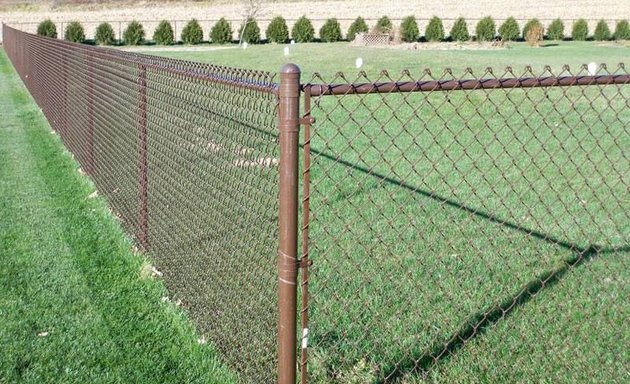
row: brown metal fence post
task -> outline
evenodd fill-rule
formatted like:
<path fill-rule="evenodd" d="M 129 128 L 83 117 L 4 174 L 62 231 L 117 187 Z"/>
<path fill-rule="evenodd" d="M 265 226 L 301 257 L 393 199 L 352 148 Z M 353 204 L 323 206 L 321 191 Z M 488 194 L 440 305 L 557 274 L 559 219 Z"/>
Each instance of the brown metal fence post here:
<path fill-rule="evenodd" d="M 296 65 L 288 64 L 281 69 L 280 78 L 279 98 L 280 172 L 279 199 L 279 215 L 278 294 L 279 317 L 278 330 L 278 384 L 295 384 L 296 378 L 296 345 L 297 341 L 296 330 L 297 280 L 298 262 L 297 258 L 298 216 L 298 173 L 300 70 Z"/>
<path fill-rule="evenodd" d="M 147 70 L 146 65 L 139 65 L 139 77 L 138 81 L 139 85 L 139 141 L 139 216 L 139 242 L 142 248 L 146 250 L 148 246 L 148 180 L 147 157 Z"/>

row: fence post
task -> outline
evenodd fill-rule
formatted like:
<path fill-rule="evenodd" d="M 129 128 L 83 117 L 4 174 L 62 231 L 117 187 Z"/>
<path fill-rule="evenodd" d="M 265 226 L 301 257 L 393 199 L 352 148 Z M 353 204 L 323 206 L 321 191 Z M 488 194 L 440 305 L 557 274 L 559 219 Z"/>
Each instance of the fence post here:
<path fill-rule="evenodd" d="M 297 338 L 296 334 L 297 278 L 298 262 L 297 258 L 298 216 L 298 167 L 300 75 L 300 68 L 293 64 L 288 64 L 281 68 L 279 94 L 279 131 L 280 151 L 279 172 L 280 176 L 279 187 L 279 241 L 278 264 L 278 308 L 279 312 L 278 333 L 278 384 L 295 384 L 296 378 L 296 352 Z"/>
<path fill-rule="evenodd" d="M 139 121 L 139 242 L 141 247 L 146 250 L 148 246 L 148 182 L 147 143 L 147 67 L 143 64 L 139 64 L 139 76 L 138 80 L 139 88 L 139 103 L 138 107 Z"/>

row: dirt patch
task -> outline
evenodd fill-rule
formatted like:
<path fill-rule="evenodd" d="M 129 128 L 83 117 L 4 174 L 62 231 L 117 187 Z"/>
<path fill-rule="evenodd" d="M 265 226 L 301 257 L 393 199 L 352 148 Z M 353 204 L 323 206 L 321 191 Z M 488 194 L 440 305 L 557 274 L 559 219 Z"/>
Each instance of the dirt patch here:
<path fill-rule="evenodd" d="M 612 41 L 596 42 L 596 45 L 602 47 L 612 47 L 616 48 L 623 47 L 630 48 L 630 40 L 621 40 L 617 41 Z"/>
<path fill-rule="evenodd" d="M 509 44 L 498 44 L 491 42 L 416 42 L 414 43 L 406 43 L 383 45 L 369 45 L 370 48 L 392 49 L 403 50 L 494 50 L 509 49 Z M 366 46 L 360 43 L 352 43 L 353 46 L 364 47 Z"/>

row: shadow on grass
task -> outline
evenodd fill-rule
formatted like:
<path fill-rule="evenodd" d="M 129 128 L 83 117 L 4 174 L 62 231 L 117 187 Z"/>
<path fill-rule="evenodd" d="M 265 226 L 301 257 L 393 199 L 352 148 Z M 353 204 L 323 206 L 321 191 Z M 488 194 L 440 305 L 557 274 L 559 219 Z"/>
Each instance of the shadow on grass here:
<path fill-rule="evenodd" d="M 420 189 L 404 181 L 395 179 L 345 160 L 336 157 L 318 150 L 311 148 L 311 152 L 320 156 L 369 175 L 373 176 L 386 182 L 391 185 L 395 185 L 426 197 L 428 197 L 451 207 L 459 209 L 478 217 L 485 219 L 491 222 L 505 226 L 509 228 L 526 234 L 554 245 L 558 245 L 576 252 L 584 248 L 575 243 L 563 240 L 547 234 L 520 225 L 506 220 L 487 212 L 481 211 L 475 208 L 470 207 L 457 201 L 440 195 L 436 193 Z"/>
<path fill-rule="evenodd" d="M 493 325 L 499 321 L 506 318 L 518 307 L 526 304 L 537 296 L 543 289 L 550 288 L 563 279 L 571 270 L 596 257 L 605 254 L 630 251 L 630 246 L 611 248 L 602 248 L 594 246 L 579 250 L 570 257 L 564 260 L 564 265 L 555 270 L 543 273 L 525 285 L 514 295 L 507 298 L 497 305 L 485 311 L 481 311 L 470 318 L 456 333 L 445 339 L 436 343 L 422 354 L 410 357 L 401 362 L 393 369 L 388 372 L 384 372 L 385 379 L 379 383 L 391 382 L 410 374 L 425 375 L 433 367 L 461 349 L 469 341 L 484 334 Z"/>

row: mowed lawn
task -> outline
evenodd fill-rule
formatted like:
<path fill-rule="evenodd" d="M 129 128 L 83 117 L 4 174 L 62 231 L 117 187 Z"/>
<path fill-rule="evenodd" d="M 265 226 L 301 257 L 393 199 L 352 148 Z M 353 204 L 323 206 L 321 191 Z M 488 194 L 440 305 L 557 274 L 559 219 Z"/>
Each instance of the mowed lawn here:
<path fill-rule="evenodd" d="M 198 47 L 217 48 L 223 49 L 195 51 L 183 46 L 178 50 L 160 50 L 152 46 L 148 54 L 196 61 L 241 68 L 278 72 L 283 64 L 291 62 L 298 64 L 302 70 L 302 82 L 320 83 L 320 80 L 312 79 L 313 74 L 318 73 L 326 80 L 332 80 L 335 75 L 340 72 L 345 74 L 348 82 L 357 79 L 359 71 L 365 71 L 371 80 L 378 80 L 381 70 L 386 70 L 392 78 L 399 79 L 403 70 L 408 70 L 410 75 L 405 75 L 404 79 L 422 77 L 424 69 L 430 69 L 433 76 L 439 79 L 449 67 L 455 77 L 463 76 L 466 68 L 471 68 L 476 76 L 482 76 L 488 67 L 492 68 L 495 76 L 500 77 L 508 66 L 512 68 L 515 75 L 525 74 L 526 66 L 531 66 L 535 74 L 542 74 L 546 65 L 550 66 L 554 74 L 562 73 L 563 65 L 569 65 L 571 72 L 577 73 L 582 65 L 594 62 L 598 64 L 605 63 L 610 71 L 614 71 L 618 63 L 630 61 L 630 44 L 609 42 L 563 42 L 545 41 L 542 47 L 533 48 L 521 42 L 507 44 L 507 48 L 497 49 L 411 50 L 351 46 L 348 42 L 332 43 L 314 43 L 287 45 L 271 44 L 251 45 L 246 49 L 241 49 L 234 45 L 220 46 L 205 44 Z M 361 69 L 356 69 L 356 58 L 361 58 L 363 62 Z M 289 56 L 284 56 L 284 49 L 289 46 Z M 335 82 L 345 82 L 338 77 Z"/>
<path fill-rule="evenodd" d="M 630 181 L 629 86 L 618 87 L 436 93 L 431 95 L 322 97 L 313 109 L 311 212 L 311 251 L 309 348 L 311 378 L 315 382 L 380 382 L 386 379 L 412 384 L 424 380 L 443 382 L 623 382 L 630 378 L 630 330 L 628 326 L 630 285 L 630 228 L 628 190 Z M 303 82 L 389 81 L 419 79 L 427 67 L 434 78 L 441 78 L 447 66 L 454 72 L 444 78 L 460 78 L 469 67 L 475 76 L 500 77 L 509 65 L 516 76 L 580 73 L 582 63 L 607 63 L 609 72 L 617 71 L 617 63 L 630 61 L 629 49 L 623 45 L 569 42 L 548 42 L 544 48 L 532 48 L 520 42 L 502 50 L 438 51 L 409 51 L 351 47 L 346 44 L 296 44 L 285 57 L 282 45 L 268 45 L 203 52 L 150 52 L 158 55 L 275 72 L 286 62 L 295 62 L 304 70 Z M 367 76 L 359 75 L 354 60 L 361 56 Z M 411 75 L 400 75 L 407 68 Z"/>
<path fill-rule="evenodd" d="M 93 195 L 94 187 L 78 170 L 78 166 L 49 126 L 11 66 L 4 52 L 0 52 L 0 383 L 234 383 L 233 375 L 222 367 L 211 347 L 199 342 L 193 326 L 180 309 L 167 300 L 168 295 L 161 282 L 152 276 L 150 263 L 135 253 L 102 199 Z"/>

